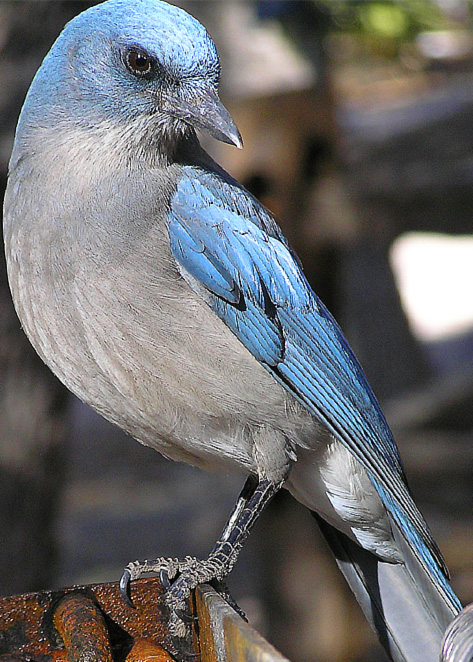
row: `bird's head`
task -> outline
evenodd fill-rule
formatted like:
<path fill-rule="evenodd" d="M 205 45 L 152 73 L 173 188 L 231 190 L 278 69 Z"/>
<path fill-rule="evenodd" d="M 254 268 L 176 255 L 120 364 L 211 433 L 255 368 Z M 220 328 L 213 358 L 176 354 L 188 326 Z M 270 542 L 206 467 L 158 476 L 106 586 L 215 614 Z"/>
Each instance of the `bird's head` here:
<path fill-rule="evenodd" d="M 86 129 L 102 126 L 117 126 L 130 133 L 138 129 L 156 145 L 175 142 L 197 129 L 204 131 L 221 141 L 241 147 L 241 138 L 237 128 L 218 96 L 220 65 L 215 45 L 203 26 L 185 11 L 160 0 L 109 0 L 80 14 L 67 25 L 45 59 L 33 83 L 25 105 L 35 116 L 36 124 L 45 126 L 55 123 L 68 122 Z"/>

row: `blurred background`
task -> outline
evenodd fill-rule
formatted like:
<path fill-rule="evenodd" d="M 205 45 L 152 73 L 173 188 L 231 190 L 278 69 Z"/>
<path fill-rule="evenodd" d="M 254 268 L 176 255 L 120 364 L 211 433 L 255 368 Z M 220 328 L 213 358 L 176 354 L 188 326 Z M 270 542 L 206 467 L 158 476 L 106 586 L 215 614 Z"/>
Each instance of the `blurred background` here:
<path fill-rule="evenodd" d="M 216 41 L 223 63 L 222 98 L 239 126 L 246 146 L 243 151 L 205 140 L 210 152 L 273 211 L 303 262 L 309 281 L 340 322 L 382 403 L 401 450 L 412 491 L 446 557 L 454 588 L 464 604 L 473 601 L 473 223 L 473 2 L 469 0 L 368 0 L 272 1 L 197 0 L 177 2 L 205 24 Z M 243 481 L 241 477 L 207 474 L 168 461 L 120 433 L 71 396 L 33 354 L 12 309 L 3 261 L 0 281 L 0 593 L 5 595 L 84 582 L 115 581 L 127 561 L 164 555 L 207 554 L 225 522 Z M 285 494 L 279 495 L 258 523 L 228 584 L 253 624 L 293 662 L 366 662 L 385 659 L 308 514 Z M 3 191 L 15 124 L 29 83 L 49 47 L 70 18 L 94 3 L 80 0 L 0 0 L 0 178 Z"/>

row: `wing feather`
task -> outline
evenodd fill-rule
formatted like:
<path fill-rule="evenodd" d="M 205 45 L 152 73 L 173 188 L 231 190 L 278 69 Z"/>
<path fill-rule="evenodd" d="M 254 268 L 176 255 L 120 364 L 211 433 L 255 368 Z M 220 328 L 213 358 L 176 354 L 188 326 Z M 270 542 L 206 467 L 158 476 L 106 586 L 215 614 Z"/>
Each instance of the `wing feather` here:
<path fill-rule="evenodd" d="M 185 278 L 265 368 L 310 411 L 323 422 L 365 467 L 384 503 L 424 564 L 441 583 L 445 584 L 445 565 L 438 549 L 408 490 L 398 450 L 383 414 L 358 362 L 334 319 L 311 289 L 298 262 L 271 216 L 249 193 L 223 175 L 188 166 L 176 189 L 170 211 L 169 231 L 172 251 Z"/>

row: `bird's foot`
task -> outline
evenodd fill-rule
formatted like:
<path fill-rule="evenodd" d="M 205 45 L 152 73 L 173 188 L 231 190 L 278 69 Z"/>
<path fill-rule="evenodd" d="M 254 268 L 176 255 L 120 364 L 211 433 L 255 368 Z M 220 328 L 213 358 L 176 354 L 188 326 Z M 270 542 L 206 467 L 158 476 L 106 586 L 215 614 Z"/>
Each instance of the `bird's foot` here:
<path fill-rule="evenodd" d="M 172 638 L 190 639 L 192 618 L 188 613 L 187 606 L 190 594 L 201 583 L 212 583 L 217 590 L 221 589 L 223 580 L 230 572 L 237 558 L 243 543 L 260 512 L 282 484 L 250 475 L 247 480 L 221 536 L 207 559 L 202 561 L 192 557 L 186 557 L 182 560 L 161 558 L 154 561 L 132 562 L 125 569 L 120 582 L 120 591 L 123 599 L 128 605 L 133 606 L 130 596 L 130 583 L 144 574 L 151 572 L 159 573 L 165 593 L 165 602 L 170 614 L 169 631 Z"/>
<path fill-rule="evenodd" d="M 190 636 L 191 626 L 194 619 L 188 610 L 188 600 L 191 593 L 199 584 L 215 581 L 219 583 L 230 570 L 233 563 L 233 554 L 219 554 L 214 552 L 204 561 L 191 557 L 185 557 L 184 559 L 160 558 L 153 561 L 132 562 L 127 565 L 120 581 L 120 591 L 122 598 L 129 606 L 133 606 L 130 596 L 130 582 L 148 573 L 158 573 L 165 592 L 165 603 L 169 611 L 169 634 L 174 638 L 185 639 Z"/>

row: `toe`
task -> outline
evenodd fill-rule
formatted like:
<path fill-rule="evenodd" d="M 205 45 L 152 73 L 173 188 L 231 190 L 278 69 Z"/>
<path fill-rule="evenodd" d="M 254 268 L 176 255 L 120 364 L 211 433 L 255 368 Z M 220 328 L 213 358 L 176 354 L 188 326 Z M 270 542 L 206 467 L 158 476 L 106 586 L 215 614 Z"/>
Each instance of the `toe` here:
<path fill-rule="evenodd" d="M 130 590 L 131 574 L 129 570 L 125 569 L 120 580 L 119 585 L 120 594 L 123 601 L 128 607 L 135 608 L 131 599 Z"/>

